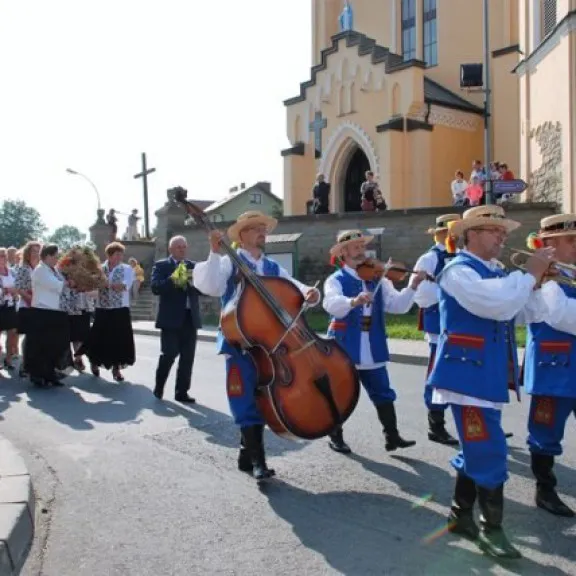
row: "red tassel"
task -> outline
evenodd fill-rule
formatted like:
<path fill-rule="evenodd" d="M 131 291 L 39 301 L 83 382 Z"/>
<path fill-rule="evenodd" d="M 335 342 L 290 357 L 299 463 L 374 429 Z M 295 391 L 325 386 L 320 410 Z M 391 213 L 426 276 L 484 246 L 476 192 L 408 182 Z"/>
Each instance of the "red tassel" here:
<path fill-rule="evenodd" d="M 448 253 L 453 254 L 455 254 L 457 249 L 456 244 L 456 240 L 453 236 L 449 235 L 448 235 L 445 242 L 446 248 Z"/>
<path fill-rule="evenodd" d="M 531 250 L 535 250 L 540 249 L 544 247 L 544 243 L 542 239 L 535 233 L 530 233 L 527 238 L 527 247 Z"/>
<path fill-rule="evenodd" d="M 340 258 L 335 256 L 332 256 L 330 260 L 330 264 L 336 268 L 339 269 L 343 268 L 342 267 L 342 262 Z"/>

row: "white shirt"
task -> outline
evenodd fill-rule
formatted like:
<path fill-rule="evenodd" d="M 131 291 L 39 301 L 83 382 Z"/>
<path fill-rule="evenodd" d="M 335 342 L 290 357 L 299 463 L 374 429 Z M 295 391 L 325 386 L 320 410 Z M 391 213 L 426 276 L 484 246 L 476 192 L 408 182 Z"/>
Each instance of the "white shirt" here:
<path fill-rule="evenodd" d="M 60 295 L 64 286 L 64 281 L 58 278 L 52 268 L 41 261 L 31 274 L 32 286 L 32 300 L 31 307 L 54 310 L 60 310 Z"/>
<path fill-rule="evenodd" d="M 8 274 L 5 276 L 0 276 L 0 281 L 2 292 L 4 288 L 15 288 L 15 278 L 13 270 L 10 268 L 8 268 Z M 14 295 L 4 295 L 4 303 L 9 306 L 14 306 Z"/>
<path fill-rule="evenodd" d="M 418 287 L 415 295 L 414 302 L 421 308 L 427 308 L 436 304 L 439 302 L 439 297 L 438 284 L 425 279 Z M 414 267 L 414 270 L 427 272 L 430 276 L 434 276 L 435 271 L 438 264 L 438 254 L 433 250 L 429 250 L 418 259 Z M 438 335 L 434 334 L 426 333 L 426 340 L 431 343 L 437 343 L 438 339 Z M 445 252 L 447 248 L 442 244 L 436 243 L 436 247 Z M 411 281 L 416 276 L 411 275 Z"/>
<path fill-rule="evenodd" d="M 411 287 L 406 287 L 400 291 L 396 290 L 390 280 L 382 278 L 376 290 L 381 293 L 376 296 L 382 298 L 385 313 L 403 314 L 409 311 L 414 302 L 415 291 Z M 345 318 L 352 309 L 352 298 L 344 296 L 342 292 L 342 285 L 333 275 L 325 280 L 323 306 L 327 313 L 336 318 Z M 361 331 L 360 363 L 356 368 L 363 369 L 376 369 L 386 364 L 384 363 L 374 363 L 370 345 L 369 332 Z M 360 280 L 356 270 L 344 265 L 344 270 L 356 279 Z M 372 305 L 363 305 L 363 316 L 372 316 Z M 362 291 L 368 292 L 366 283 L 362 281 Z"/>
<path fill-rule="evenodd" d="M 529 310 L 536 310 L 542 305 L 540 291 L 533 291 L 536 282 L 535 278 L 518 270 L 505 277 L 488 279 L 482 279 L 480 275 L 469 266 L 453 266 L 445 270 L 439 281 L 439 286 L 455 299 L 465 309 L 472 314 L 481 318 L 503 322 L 513 320 L 521 313 L 530 313 Z M 432 403 L 437 404 L 443 404 L 447 403 L 491 408 L 501 410 L 503 405 L 473 397 L 435 388 L 432 397 Z M 486 262 L 467 251 L 462 251 L 481 262 L 492 271 L 498 267 L 497 261 Z"/>
<path fill-rule="evenodd" d="M 469 184 L 464 180 L 459 181 L 458 179 L 454 179 L 451 184 L 451 190 L 454 202 L 464 199 L 466 190 Z"/>

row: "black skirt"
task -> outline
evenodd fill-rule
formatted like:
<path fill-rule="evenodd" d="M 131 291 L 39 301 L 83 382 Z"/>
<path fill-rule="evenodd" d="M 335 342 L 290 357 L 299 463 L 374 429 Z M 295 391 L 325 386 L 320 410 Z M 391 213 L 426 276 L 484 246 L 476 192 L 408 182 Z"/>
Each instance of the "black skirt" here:
<path fill-rule="evenodd" d="M 25 307 L 21 307 L 17 312 L 17 329 L 19 334 L 23 335 L 27 334 L 27 327 L 29 322 L 30 312 L 30 308 Z"/>
<path fill-rule="evenodd" d="M 90 322 L 91 316 L 89 312 L 84 311 L 81 315 L 69 315 L 70 329 L 70 342 L 86 342 L 88 339 L 90 331 Z"/>
<path fill-rule="evenodd" d="M 4 305 L 0 307 L 0 331 L 5 331 L 15 329 L 17 328 L 18 322 L 16 308 L 13 306 Z"/>
<path fill-rule="evenodd" d="M 107 369 L 132 365 L 135 363 L 135 348 L 130 311 L 128 307 L 113 309 L 107 309 L 97 308 L 94 317 L 94 321 L 87 340 L 79 353 L 83 352 L 88 356 L 90 363 Z"/>
<path fill-rule="evenodd" d="M 61 311 L 35 308 L 29 308 L 27 316 L 27 338 L 26 353 L 24 357 L 24 369 L 31 377 L 46 378 L 52 378 L 55 369 L 61 369 L 63 360 L 66 356 L 70 346 L 70 328 L 67 314 Z"/>

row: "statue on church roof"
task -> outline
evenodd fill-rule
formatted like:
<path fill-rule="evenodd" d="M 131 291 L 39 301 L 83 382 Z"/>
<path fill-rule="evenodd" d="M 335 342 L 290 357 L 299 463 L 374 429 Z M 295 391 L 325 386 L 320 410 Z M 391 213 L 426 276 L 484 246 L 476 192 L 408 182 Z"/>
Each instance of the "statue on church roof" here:
<path fill-rule="evenodd" d="M 345 0 L 344 6 L 342 12 L 339 17 L 340 31 L 342 32 L 347 31 L 351 31 L 353 28 L 353 12 L 352 7 L 349 0 Z"/>

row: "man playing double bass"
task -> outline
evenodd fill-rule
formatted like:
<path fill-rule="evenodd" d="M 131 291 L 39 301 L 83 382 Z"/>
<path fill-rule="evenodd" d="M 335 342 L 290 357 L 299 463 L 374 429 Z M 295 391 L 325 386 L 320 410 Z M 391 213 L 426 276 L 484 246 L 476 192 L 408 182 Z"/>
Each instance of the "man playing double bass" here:
<path fill-rule="evenodd" d="M 241 445 L 238 460 L 238 470 L 252 473 L 256 480 L 267 479 L 276 473 L 267 467 L 263 442 L 264 420 L 257 406 L 255 396 L 257 380 L 256 368 L 250 356 L 243 353 L 226 341 L 219 330 L 217 342 L 217 353 L 225 355 L 226 361 L 227 394 L 232 415 L 241 432 Z M 291 281 L 299 288 L 309 304 L 314 305 L 320 301 L 320 294 L 317 289 L 302 284 L 290 276 L 286 270 L 263 254 L 267 236 L 277 225 L 277 220 L 258 211 L 251 211 L 240 215 L 236 223 L 229 228 L 227 232 L 229 239 L 238 245 L 238 254 L 249 267 L 260 276 L 282 277 Z M 210 235 L 210 253 L 206 261 L 197 263 L 194 270 L 194 286 L 202 293 L 215 297 L 220 297 L 222 309 L 233 299 L 238 288 L 237 271 L 229 256 L 220 256 L 220 241 L 223 235 L 220 231 L 212 231 Z"/>
<path fill-rule="evenodd" d="M 416 273 L 409 286 L 400 291 L 396 290 L 389 279 L 383 278 L 379 281 L 364 282 L 355 269 L 366 260 L 365 247 L 374 238 L 357 229 L 340 233 L 337 242 L 331 249 L 331 255 L 340 269 L 325 281 L 323 307 L 331 317 L 327 336 L 335 338 L 350 356 L 359 372 L 360 380 L 376 409 L 386 439 L 385 450 L 390 451 L 413 446 L 416 442 L 403 439 L 398 432 L 395 408 L 396 393 L 390 385 L 386 364 L 389 359 L 385 326 L 385 312 L 396 314 L 408 313 L 413 304 L 416 289 L 426 276 L 425 272 Z M 342 427 L 330 434 L 329 446 L 335 451 L 350 454 L 351 450 L 344 440 Z"/>

